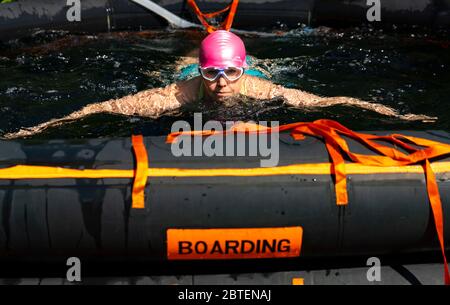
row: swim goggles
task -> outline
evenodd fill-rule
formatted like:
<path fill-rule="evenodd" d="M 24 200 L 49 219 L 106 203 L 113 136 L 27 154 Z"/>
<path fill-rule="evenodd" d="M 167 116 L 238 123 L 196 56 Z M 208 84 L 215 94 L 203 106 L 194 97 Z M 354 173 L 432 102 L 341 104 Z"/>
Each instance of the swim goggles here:
<path fill-rule="evenodd" d="M 224 69 L 212 67 L 207 67 L 209 68 L 199 68 L 199 70 L 203 78 L 209 81 L 214 81 L 220 76 L 224 76 L 227 80 L 232 81 L 234 81 L 238 79 L 242 76 L 244 72 L 244 68 L 240 67 L 229 67 Z"/>

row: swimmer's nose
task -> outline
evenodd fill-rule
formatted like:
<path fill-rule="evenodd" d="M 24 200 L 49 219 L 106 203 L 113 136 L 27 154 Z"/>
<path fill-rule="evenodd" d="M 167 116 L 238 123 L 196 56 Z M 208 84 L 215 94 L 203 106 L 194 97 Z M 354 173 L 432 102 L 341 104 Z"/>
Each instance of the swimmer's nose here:
<path fill-rule="evenodd" d="M 218 82 L 219 86 L 224 87 L 228 84 L 227 83 L 226 79 L 222 76 L 220 76 Z"/>

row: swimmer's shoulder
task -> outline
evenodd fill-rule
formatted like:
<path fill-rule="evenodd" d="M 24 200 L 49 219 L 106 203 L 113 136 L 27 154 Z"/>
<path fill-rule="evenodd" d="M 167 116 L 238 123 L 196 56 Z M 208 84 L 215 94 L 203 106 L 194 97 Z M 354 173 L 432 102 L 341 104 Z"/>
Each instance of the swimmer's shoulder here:
<path fill-rule="evenodd" d="M 201 78 L 202 77 L 199 76 L 186 80 L 176 82 L 174 85 L 177 89 L 178 92 L 183 96 L 183 100 L 186 102 L 194 102 L 197 100 L 200 86 L 201 82 Z"/>
<path fill-rule="evenodd" d="M 259 77 L 249 75 L 245 75 L 244 83 L 245 89 L 246 94 L 253 97 L 258 98 L 270 98 L 275 97 L 278 91 L 282 90 L 283 86 L 274 83 L 269 80 L 263 79 Z"/>
<path fill-rule="evenodd" d="M 164 104 L 176 104 L 181 105 L 187 103 L 195 102 L 198 96 L 200 81 L 201 81 L 199 77 L 194 77 L 194 78 L 187 80 L 175 82 L 163 87 L 156 88 L 152 88 L 138 92 L 138 93 L 121 98 L 122 101 L 128 100 L 133 101 L 154 99 L 156 97 L 160 98 L 164 100 Z"/>

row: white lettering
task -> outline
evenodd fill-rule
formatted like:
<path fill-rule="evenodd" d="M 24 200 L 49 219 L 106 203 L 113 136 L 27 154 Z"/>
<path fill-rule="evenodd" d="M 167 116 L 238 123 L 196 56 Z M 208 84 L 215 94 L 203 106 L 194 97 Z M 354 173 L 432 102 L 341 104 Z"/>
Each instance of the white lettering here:
<path fill-rule="evenodd" d="M 371 5 L 373 6 L 369 8 L 367 12 L 367 19 L 369 22 L 380 21 L 381 21 L 381 5 L 380 0 L 367 0 L 367 6 Z"/>
<path fill-rule="evenodd" d="M 370 257 L 367 261 L 366 265 L 369 266 L 371 266 L 367 272 L 366 276 L 368 281 L 371 282 L 377 281 L 377 282 L 381 281 L 381 263 L 379 258 L 375 257 Z"/>
<path fill-rule="evenodd" d="M 79 258 L 75 257 L 70 257 L 69 259 L 68 257 L 66 264 L 67 266 L 71 266 L 68 270 L 66 274 L 66 277 L 69 282 L 81 282 L 81 262 Z"/>
<path fill-rule="evenodd" d="M 247 132 L 233 132 L 225 134 L 221 123 L 217 121 L 207 121 L 203 127 L 202 113 L 194 113 L 194 125 L 193 132 L 215 131 L 219 134 L 210 134 L 203 136 L 182 135 L 178 136 L 171 146 L 172 154 L 177 157 L 184 156 L 205 156 L 209 157 L 216 156 L 246 156 L 248 143 L 248 156 L 252 156 L 257 157 L 259 152 L 261 167 L 274 167 L 278 165 L 279 161 L 279 133 L 278 131 L 279 123 L 275 121 L 271 122 L 272 131 L 268 133 L 261 132 L 257 132 L 251 129 Z M 172 124 L 171 133 L 183 132 L 190 133 L 192 129 L 186 121 L 177 121 Z M 233 125 L 244 124 L 243 122 L 234 122 L 226 121 L 226 128 L 227 132 Z M 248 122 L 243 126 L 252 128 L 257 125 L 255 122 Z M 267 121 L 262 121 L 258 125 L 268 127 Z M 193 155 L 192 152 L 192 137 L 193 139 Z"/>
<path fill-rule="evenodd" d="M 81 5 L 80 0 L 67 0 L 66 6 L 72 6 L 67 10 L 66 17 L 69 22 L 80 21 L 81 21 Z"/>

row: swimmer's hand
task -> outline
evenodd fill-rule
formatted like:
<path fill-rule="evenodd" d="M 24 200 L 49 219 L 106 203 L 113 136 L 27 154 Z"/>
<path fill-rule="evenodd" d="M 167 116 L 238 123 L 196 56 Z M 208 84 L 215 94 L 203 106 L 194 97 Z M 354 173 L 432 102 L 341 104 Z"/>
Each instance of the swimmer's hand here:
<path fill-rule="evenodd" d="M 14 139 L 27 137 L 32 136 L 38 134 L 42 132 L 50 127 L 53 127 L 61 125 L 67 122 L 73 121 L 75 119 L 69 118 L 63 118 L 61 119 L 54 119 L 36 126 L 27 128 L 22 128 L 18 131 L 17 132 L 7 133 L 2 136 L 1 135 L 1 139 L 5 139 L 9 140 Z"/>
<path fill-rule="evenodd" d="M 395 116 L 403 120 L 412 121 L 420 121 L 424 123 L 433 123 L 437 121 L 438 119 L 438 117 L 432 117 L 425 115 L 407 114 L 401 115 L 399 114 Z"/>

